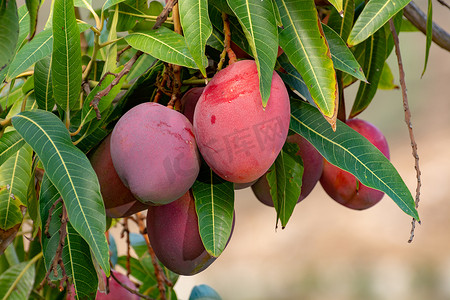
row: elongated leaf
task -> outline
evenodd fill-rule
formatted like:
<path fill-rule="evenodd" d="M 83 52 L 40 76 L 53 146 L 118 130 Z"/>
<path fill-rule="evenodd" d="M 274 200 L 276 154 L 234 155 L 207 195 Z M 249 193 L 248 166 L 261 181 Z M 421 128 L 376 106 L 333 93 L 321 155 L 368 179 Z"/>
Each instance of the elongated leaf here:
<path fill-rule="evenodd" d="M 144 54 L 139 57 L 139 58 L 130 71 L 127 76 L 127 81 L 130 81 L 137 78 L 143 74 L 148 70 L 150 66 L 152 66 L 156 59 L 150 55 Z"/>
<path fill-rule="evenodd" d="M 103 68 L 102 77 L 108 72 L 112 72 L 116 67 L 117 49 L 117 43 L 109 44 L 106 48 L 106 52 L 107 54 L 105 63 Z M 118 11 L 119 6 L 117 5 L 115 8 L 114 12 L 112 15 L 111 27 L 109 31 L 108 38 L 108 40 L 113 40 L 117 39 L 117 33 L 116 29 L 119 15 L 119 9 Z"/>
<path fill-rule="evenodd" d="M 432 1 L 428 0 L 427 18 L 426 35 L 426 49 L 424 66 L 421 77 L 422 76 L 423 76 L 426 70 L 428 61 L 429 53 L 430 48 L 432 40 L 432 27 L 433 23 L 432 19 L 433 12 Z"/>
<path fill-rule="evenodd" d="M 191 55 L 184 39 L 182 36 L 165 27 L 160 27 L 159 29 L 146 31 L 136 32 L 124 37 L 127 43 L 134 48 L 149 54 L 154 57 L 170 63 L 192 68 L 197 68 L 194 60 Z"/>
<path fill-rule="evenodd" d="M 356 59 L 345 43 L 335 31 L 323 23 L 323 29 L 324 33 L 329 45 L 334 66 L 338 70 L 340 70 L 349 74 L 362 81 L 366 81 L 364 74 L 361 67 Z"/>
<path fill-rule="evenodd" d="M 17 10 L 16 1 L 12 1 L 2 0 L 0 3 L 0 68 L 0 72 L 5 69 L 10 62 L 15 52 L 16 45 L 18 40 L 19 28 L 19 20 Z"/>
<path fill-rule="evenodd" d="M 22 222 L 23 215 L 27 202 L 27 195 L 28 185 L 31 177 L 32 150 L 28 145 L 24 146 L 13 155 L 8 158 L 0 167 L 0 229 L 6 230 Z"/>
<path fill-rule="evenodd" d="M 88 244 L 82 238 L 73 228 L 69 221 L 66 225 L 67 234 L 64 245 L 62 256 L 63 261 L 67 275 L 73 279 L 74 287 L 79 299 L 87 299 L 86 297 L 94 298 L 96 293 L 98 281 L 97 276 L 92 261 Z M 60 234 L 59 230 L 61 226 L 62 203 L 60 202 L 55 206 L 48 224 L 48 235 L 44 233 L 41 237 L 43 249 L 45 265 L 47 270 L 49 269 L 56 253 L 60 238 Z M 49 210 L 60 195 L 45 174 L 41 185 L 40 200 L 40 210 L 42 219 L 45 223 L 49 217 Z M 53 271 L 50 275 L 50 280 L 58 280 L 62 278 L 61 269 L 59 265 L 57 267 L 58 274 L 55 278 Z"/>
<path fill-rule="evenodd" d="M 327 25 L 333 29 L 344 41 L 347 40 L 353 24 L 355 5 L 354 0 L 343 0 L 343 17 L 339 14 L 337 10 L 332 10 L 328 21 Z"/>
<path fill-rule="evenodd" d="M 66 240 L 67 246 L 63 252 L 63 262 L 70 267 L 66 269 L 68 276 L 72 277 L 76 293 L 79 299 L 83 299 L 94 298 L 97 292 L 98 278 L 91 258 L 91 254 L 89 250 L 89 246 L 73 227 L 69 221 L 67 224 L 67 235 Z"/>
<path fill-rule="evenodd" d="M 279 74 L 282 79 L 286 83 L 302 97 L 313 105 L 315 105 L 314 100 L 313 100 L 309 91 L 302 77 L 290 62 L 285 53 L 284 53 L 278 57 L 278 62 L 284 71 L 279 72 Z"/>
<path fill-rule="evenodd" d="M 55 104 L 55 101 L 53 97 L 53 90 L 51 73 L 52 57 L 48 56 L 36 62 L 34 70 L 35 82 L 34 86 L 36 98 L 37 103 L 39 108 L 48 111 L 52 111 Z"/>
<path fill-rule="evenodd" d="M 320 113 L 313 107 L 300 101 L 291 101 L 291 121 L 290 128 L 297 133 L 301 135 L 311 143 L 322 155 L 326 159 L 331 163 L 352 174 L 363 184 L 369 187 L 385 192 L 404 212 L 418 220 L 420 219 L 416 210 L 413 198 L 408 188 L 395 168 L 383 154 L 364 137 L 340 121 L 337 122 L 336 132 L 333 132 L 324 120 L 320 118 Z"/>
<path fill-rule="evenodd" d="M 104 6 L 103 4 L 102 10 L 105 11 L 109 8 L 115 5 L 125 1 L 126 0 L 107 0 L 106 2 L 105 0 Z"/>
<path fill-rule="evenodd" d="M 303 171 L 303 163 L 300 156 L 296 155 L 298 148 L 297 144 L 286 143 L 274 163 L 268 171 L 266 177 L 270 187 L 270 192 L 277 214 L 277 224 L 279 219 L 284 230 L 285 227 L 289 219 L 290 218 L 300 196 L 301 190 Z"/>
<path fill-rule="evenodd" d="M 82 77 L 81 54 L 80 37 L 77 25 L 74 11 L 73 0 L 55 0 L 54 4 L 53 19 L 53 36 L 52 69 L 53 95 L 57 104 L 65 111 L 71 109 L 78 103 Z"/>
<path fill-rule="evenodd" d="M 35 276 L 35 263 L 42 255 L 39 254 L 29 261 L 24 262 L 11 266 L 10 268 L 0 275 L 0 299 L 5 300 L 28 300 L 33 287 Z"/>
<path fill-rule="evenodd" d="M 208 62 L 205 53 L 205 47 L 208 39 L 212 32 L 212 26 L 208 14 L 208 4 L 207 0 L 183 0 L 178 2 L 180 14 L 180 19 L 187 46 L 197 66 L 201 71 L 203 76 L 206 77 L 206 69 Z"/>
<path fill-rule="evenodd" d="M 270 94 L 272 78 L 278 49 L 278 37 L 277 24 L 271 1 L 249 0 L 227 0 L 229 6 L 237 17 L 244 32 L 253 54 L 257 67 L 259 79 L 259 87 L 262 99 L 263 108 L 267 105 Z"/>
<path fill-rule="evenodd" d="M 201 238 L 206 250 L 211 256 L 218 257 L 224 249 L 230 237 L 233 222 L 234 206 L 234 189 L 233 184 L 224 180 L 218 176 L 207 166 L 203 165 L 198 178 L 193 185 L 192 189 L 195 200 L 195 205 L 199 223 L 199 230 Z"/>
<path fill-rule="evenodd" d="M 346 43 L 350 46 L 353 46 L 359 44 L 377 31 L 391 18 L 408 4 L 411 0 L 371 0 L 366 5 L 356 21 Z"/>
<path fill-rule="evenodd" d="M 63 124 L 54 114 L 41 110 L 24 111 L 12 118 L 13 125 L 27 143 L 31 145 L 41 160 L 47 175 L 64 200 L 70 221 L 73 226 L 88 243 L 95 257 L 107 275 L 109 276 L 108 247 L 104 233 L 106 228 L 106 217 L 97 177 L 87 157 L 77 148 L 72 144 L 69 133 Z"/>
<path fill-rule="evenodd" d="M 4 133 L 0 140 L 0 166 L 12 155 L 16 153 L 25 143 L 24 139 L 21 136 L 17 131 L 16 132 L 15 130 Z"/>
<path fill-rule="evenodd" d="M 367 76 L 368 83 L 364 82 L 361 82 L 349 117 L 354 117 L 363 111 L 368 107 L 376 93 L 386 57 L 386 39 L 384 30 L 382 29 L 378 31 L 365 42 L 366 46 L 365 50 L 364 67 L 364 71 Z"/>
<path fill-rule="evenodd" d="M 78 7 L 82 7 L 88 9 L 90 8 L 88 7 L 92 7 L 92 0 L 74 0 L 74 6 Z"/>
<path fill-rule="evenodd" d="M 24 6 L 19 7 L 18 11 L 19 21 L 19 32 L 18 41 L 16 47 L 16 52 L 18 51 L 29 34 L 30 26 L 30 16 L 27 8 L 26 5 L 22 5 Z"/>
<path fill-rule="evenodd" d="M 42 59 L 51 54 L 52 50 L 53 37 L 52 36 L 52 29 L 47 29 L 37 34 L 33 40 L 25 45 L 17 54 L 14 59 L 11 63 L 8 73 L 7 78 L 8 81 L 25 71 L 36 62 Z"/>
<path fill-rule="evenodd" d="M 337 90 L 337 83 L 330 52 L 327 44 L 321 33 L 321 27 L 313 1 L 305 0 L 276 0 L 279 7 L 284 29 L 280 31 L 280 44 L 290 61 L 299 72 L 304 80 L 308 88 L 315 103 L 324 116 L 327 121 L 334 127 L 336 122 L 338 105 Z"/>
<path fill-rule="evenodd" d="M 343 0 L 329 0 L 329 1 L 335 8 L 339 14 L 343 16 L 344 12 L 343 5 Z"/>
<path fill-rule="evenodd" d="M 224 38 L 222 33 L 220 32 L 215 28 L 213 28 L 213 30 L 208 40 L 207 41 L 207 45 L 219 51 L 223 51 L 224 47 Z"/>
<path fill-rule="evenodd" d="M 378 85 L 378 89 L 390 90 L 399 88 L 399 86 L 394 83 L 394 77 L 390 68 L 388 64 L 385 61 L 383 69 Z"/>
<path fill-rule="evenodd" d="M 30 17 L 30 21 L 29 38 L 27 39 L 31 40 L 34 36 L 36 31 L 36 27 L 38 18 L 38 13 L 41 1 L 39 0 L 26 0 L 26 4 Z"/>

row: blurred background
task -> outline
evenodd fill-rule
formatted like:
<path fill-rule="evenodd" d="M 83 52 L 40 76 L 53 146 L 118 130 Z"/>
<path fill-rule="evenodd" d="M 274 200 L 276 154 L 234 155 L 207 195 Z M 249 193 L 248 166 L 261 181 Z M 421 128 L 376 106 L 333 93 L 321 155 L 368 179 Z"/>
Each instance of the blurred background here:
<path fill-rule="evenodd" d="M 180 278 L 175 287 L 179 299 L 187 299 L 193 286 L 204 283 L 216 289 L 223 299 L 245 300 L 286 299 L 336 299 L 399 300 L 450 299 L 450 64 L 450 54 L 432 43 L 427 71 L 421 79 L 425 54 L 425 36 L 419 32 L 408 32 L 400 34 L 400 40 L 413 125 L 419 152 L 422 175 L 421 201 L 419 208 L 422 224 L 417 226 L 414 241 L 408 244 L 412 220 L 401 211 L 387 195 L 374 207 L 365 211 L 353 211 L 333 201 L 318 184 L 311 194 L 297 206 L 286 228 L 275 230 L 276 210 L 260 203 L 249 188 L 237 191 L 235 200 L 236 222 L 232 238 L 224 252 L 210 267 L 198 275 Z M 416 186 L 415 171 L 408 132 L 404 119 L 401 90 L 378 91 L 370 107 L 358 117 L 371 122 L 381 129 L 389 142 L 392 161 L 414 196 Z M 433 0 L 435 21 L 450 33 L 450 10 Z M 358 87 L 357 83 L 345 90 L 346 106 L 350 108 Z M 395 83 L 399 85 L 397 61 L 394 52 L 388 61 L 395 78 Z M 125 254 L 125 244 L 120 239 L 120 228 L 115 228 L 112 233 L 119 244 L 119 254 Z M 49 11 L 44 7 L 41 11 L 40 29 L 44 25 Z M 427 1 L 420 0 L 415 2 L 426 12 Z M 93 0 L 94 7 L 102 5 L 103 1 Z M 21 6 L 25 1 L 18 1 Z"/>

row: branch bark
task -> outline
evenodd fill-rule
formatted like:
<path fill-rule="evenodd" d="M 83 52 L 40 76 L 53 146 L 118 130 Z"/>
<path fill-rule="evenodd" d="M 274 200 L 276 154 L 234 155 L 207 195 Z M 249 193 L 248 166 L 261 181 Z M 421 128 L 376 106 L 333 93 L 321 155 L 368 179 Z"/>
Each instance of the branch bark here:
<path fill-rule="evenodd" d="M 423 33 L 426 34 L 426 27 L 427 17 L 425 13 L 421 11 L 419 7 L 415 3 L 411 1 L 404 9 L 404 16 L 416 27 Z M 442 28 L 433 21 L 432 30 L 432 38 L 433 42 L 442 48 L 450 52 L 450 34 L 448 33 Z"/>

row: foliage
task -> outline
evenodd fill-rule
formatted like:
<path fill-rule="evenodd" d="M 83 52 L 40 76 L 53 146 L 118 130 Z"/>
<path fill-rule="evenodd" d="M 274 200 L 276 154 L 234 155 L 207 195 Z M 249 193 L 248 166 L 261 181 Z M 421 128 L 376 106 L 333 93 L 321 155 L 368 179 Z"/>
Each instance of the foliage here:
<path fill-rule="evenodd" d="M 388 21 L 393 17 L 398 30 L 402 22 L 402 9 L 409 0 L 370 0 L 367 5 L 357 0 L 334 0 L 323 6 L 315 5 L 314 0 L 180 0 L 171 14 L 158 1 L 126 0 L 106 0 L 100 8 L 93 8 L 90 0 L 52 0 L 52 13 L 43 30 L 35 30 L 41 0 L 27 0 L 24 6 L 18 8 L 14 0 L 0 0 L 0 252 L 5 260 L 0 266 L 0 295 L 2 299 L 55 298 L 73 282 L 78 298 L 94 298 L 98 273 L 110 274 L 110 264 L 128 268 L 144 296 L 161 299 L 177 299 L 172 287 L 178 276 L 155 262 L 141 235 L 131 235 L 130 242 L 138 257 L 117 257 L 114 239 L 105 235 L 112 221 L 106 217 L 98 180 L 87 156 L 112 129 L 119 118 L 131 108 L 142 102 L 155 101 L 180 111 L 180 96 L 194 85 L 203 85 L 220 69 L 233 61 L 230 41 L 244 56 L 256 60 L 262 106 L 266 106 L 269 98 L 273 69 L 278 72 L 289 89 L 291 100 L 291 130 L 303 136 L 330 162 L 352 173 L 365 185 L 383 191 L 407 214 L 419 221 L 413 197 L 393 165 L 368 141 L 345 124 L 345 103 L 339 103 L 344 88 L 358 80 L 361 84 L 349 117 L 354 117 L 369 106 L 378 88 L 395 88 L 386 58 L 394 47 Z M 208 166 L 202 164 L 202 170 L 193 188 L 201 238 L 208 253 L 217 258 L 224 249 L 232 230 L 234 199 L 233 185 L 217 176 Z M 300 193 L 303 167 L 292 144 L 286 143 L 267 176 L 278 220 L 286 227 Z M 14 241 L 22 240 L 25 225 L 32 226 L 30 248 Z M 201 299 L 202 288 L 197 287 L 190 299 Z M 79 11 L 89 12 L 89 19 L 79 20 Z M 432 34 L 427 34 L 427 58 Z M 61 285 L 61 292 L 45 282 Z M 277 56 L 279 45 L 285 53 Z M 169 0 L 166 5 L 172 7 L 175 1 Z M 132 220 L 142 222 L 138 214 Z M 25 253 L 20 260 L 17 253 Z M 99 278 L 99 286 L 106 284 Z"/>

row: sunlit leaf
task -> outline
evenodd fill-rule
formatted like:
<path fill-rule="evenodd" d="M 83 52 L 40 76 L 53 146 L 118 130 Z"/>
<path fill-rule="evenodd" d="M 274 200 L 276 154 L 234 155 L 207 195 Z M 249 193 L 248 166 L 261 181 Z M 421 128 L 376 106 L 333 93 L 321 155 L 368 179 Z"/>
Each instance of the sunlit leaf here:
<path fill-rule="evenodd" d="M 334 67 L 338 70 L 340 70 L 349 74 L 362 81 L 366 81 L 364 74 L 361 67 L 345 43 L 335 31 L 326 25 L 323 25 L 323 30 L 326 38 L 328 42 Z"/>
<path fill-rule="evenodd" d="M 57 104 L 65 111 L 71 109 L 78 103 L 82 77 L 80 36 L 74 12 L 73 0 L 55 0 L 53 14 L 53 37 L 52 70 L 53 95 Z"/>
<path fill-rule="evenodd" d="M 262 103 L 265 108 L 270 94 L 273 71 L 277 55 L 278 47 L 278 37 L 277 24 L 273 8 L 271 1 L 249 0 L 227 0 L 228 4 L 238 19 L 244 32 L 251 49 L 257 67 L 259 79 L 259 87 L 262 99 Z"/>
<path fill-rule="evenodd" d="M 337 10 L 332 10 L 330 15 L 328 21 L 327 25 L 333 29 L 344 41 L 346 41 L 353 25 L 354 13 L 355 8 L 355 4 L 354 0 L 343 0 L 343 18 Z"/>
<path fill-rule="evenodd" d="M 391 18 L 408 4 L 411 0 L 371 0 L 366 5 L 356 21 L 346 43 L 350 46 L 353 46 L 359 44 L 377 31 Z"/>
<path fill-rule="evenodd" d="M 326 41 L 323 37 L 321 31 L 321 25 L 318 19 L 317 12 L 313 1 L 305 0 L 277 0 L 284 28 L 280 32 L 280 45 L 295 68 L 299 71 L 307 86 L 315 103 L 326 119 L 333 127 L 336 121 L 338 105 L 337 90 L 337 83 L 330 52 Z"/>
<path fill-rule="evenodd" d="M 51 54 L 52 50 L 53 37 L 52 34 L 52 29 L 48 29 L 41 32 L 35 36 L 33 40 L 22 47 L 15 57 L 10 66 L 7 77 L 8 81 L 25 71 L 36 62 L 42 59 Z"/>
<path fill-rule="evenodd" d="M 433 23 L 432 19 L 433 13 L 432 1 L 428 0 L 427 18 L 426 33 L 426 49 L 424 67 L 422 72 L 422 76 L 423 76 L 426 70 L 427 66 L 430 48 L 432 41 L 432 27 Z"/>
<path fill-rule="evenodd" d="M 70 221 L 73 226 L 88 243 L 96 259 L 107 275 L 109 275 L 109 258 L 108 247 L 104 233 L 106 228 L 106 217 L 97 177 L 90 163 L 85 155 L 72 144 L 69 133 L 62 122 L 52 113 L 40 110 L 22 112 L 12 118 L 13 125 L 29 145 L 31 145 L 41 160 L 47 175 L 64 200 Z"/>
<path fill-rule="evenodd" d="M 224 249 L 230 237 L 233 222 L 234 204 L 234 190 L 233 183 L 224 180 L 215 174 L 209 167 L 204 164 L 201 169 L 199 176 L 193 185 L 192 190 L 195 200 L 195 205 L 199 223 L 199 230 L 202 241 L 206 249 L 211 256 L 218 257 Z"/>
<path fill-rule="evenodd" d="M 206 69 L 208 62 L 205 53 L 205 47 L 208 39 L 212 32 L 212 26 L 208 14 L 208 4 L 207 0 L 181 0 L 178 2 L 180 14 L 180 19 L 187 46 L 197 66 L 206 78 Z"/>
<path fill-rule="evenodd" d="M 292 100 L 291 103 L 291 119 L 290 128 L 294 131 L 302 136 L 312 144 L 328 162 L 354 175 L 363 184 L 367 186 L 384 192 L 407 214 L 419 220 L 417 209 L 416 211 L 414 200 L 408 188 L 395 168 L 383 154 L 372 144 L 368 140 L 345 124 L 338 120 L 335 133 L 330 127 L 320 116 L 320 112 L 315 108 L 308 104 L 301 101 Z"/>
<path fill-rule="evenodd" d="M 390 68 L 388 64 L 385 61 L 384 65 L 380 79 L 378 85 L 378 89 L 390 90 L 399 88 L 399 86 L 394 83 L 394 77 Z"/>
<path fill-rule="evenodd" d="M 36 31 L 36 27 L 38 19 L 38 13 L 41 2 L 41 0 L 26 0 L 26 5 L 29 13 L 30 19 L 29 39 L 30 41 L 34 36 Z"/>
<path fill-rule="evenodd" d="M 19 150 L 8 158 L 0 167 L 0 229 L 6 230 L 11 228 L 17 224 L 21 223 L 23 218 L 24 210 L 27 204 L 27 195 L 28 185 L 31 178 L 32 149 L 27 145 L 23 145 Z"/>
<path fill-rule="evenodd" d="M 160 27 L 160 29 L 137 32 L 135 32 L 125 37 L 127 43 L 134 48 L 142 51 L 154 57 L 162 60 L 166 62 L 192 68 L 198 68 L 190 53 L 183 36 L 180 35 L 165 27 Z"/>
<path fill-rule="evenodd" d="M 297 144 L 286 143 L 274 163 L 267 172 L 266 177 L 270 188 L 270 192 L 277 215 L 277 224 L 279 219 L 283 229 L 290 218 L 300 196 L 301 190 L 303 171 L 303 163 L 300 156 L 296 155 L 298 148 Z"/>
<path fill-rule="evenodd" d="M 4 133 L 0 140 L 0 166 L 12 155 L 16 153 L 25 143 L 24 139 L 21 136 L 17 131 L 16 132 L 15 130 Z"/>

